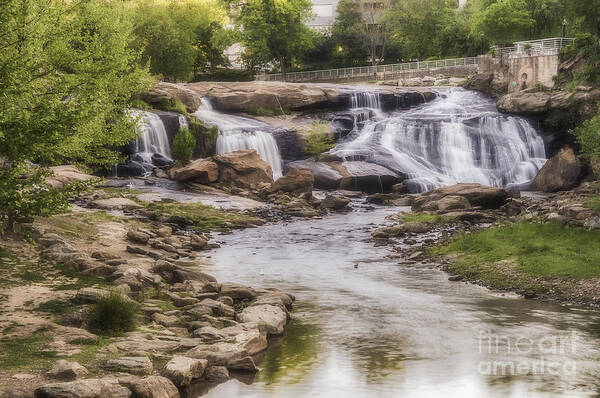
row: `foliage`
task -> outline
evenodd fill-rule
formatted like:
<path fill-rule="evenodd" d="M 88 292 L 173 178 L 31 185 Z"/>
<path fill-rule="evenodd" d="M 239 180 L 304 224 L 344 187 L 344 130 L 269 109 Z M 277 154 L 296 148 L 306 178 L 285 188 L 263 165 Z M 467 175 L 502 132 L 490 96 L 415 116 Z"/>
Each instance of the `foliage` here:
<path fill-rule="evenodd" d="M 81 162 L 98 166 L 108 166 L 117 163 L 120 155 L 109 148 L 127 143 L 135 136 L 134 121 L 124 111 L 133 95 L 148 87 L 150 81 L 145 70 L 139 67 L 139 55 L 132 41 L 132 23 L 123 13 L 123 3 L 115 1 L 87 0 L 77 2 L 30 0 L 5 0 L 0 8 L 0 23 L 3 27 L 0 39 L 0 157 L 4 166 L 0 172 L 0 216 L 2 222 L 24 221 L 35 215 L 46 214 L 64 209 L 68 197 L 79 190 L 71 188 L 59 190 L 45 186 L 44 178 L 48 173 L 44 167 L 34 167 L 30 162 L 46 165 L 69 162 Z"/>
<path fill-rule="evenodd" d="M 45 179 L 51 175 L 47 169 L 33 166 L 31 163 L 13 163 L 19 166 L 8 166 L 0 169 L 0 232 L 5 228 L 13 232 L 16 224 L 31 222 L 34 216 L 47 216 L 66 211 L 69 206 L 68 200 L 80 193 L 92 185 L 96 184 L 99 180 L 75 182 L 64 188 L 54 188 L 48 185 Z"/>
<path fill-rule="evenodd" d="M 328 122 L 323 121 L 321 122 L 315 122 L 309 131 L 306 137 L 306 142 L 304 147 L 304 151 L 316 159 L 324 152 L 330 149 L 334 146 L 333 140 L 330 135 L 331 131 Z"/>
<path fill-rule="evenodd" d="M 136 319 L 139 307 L 137 303 L 121 293 L 116 291 L 112 291 L 107 294 L 99 298 L 97 302 L 90 307 L 89 315 L 91 327 L 97 332 L 106 335 L 118 335 L 134 329 L 136 324 Z"/>
<path fill-rule="evenodd" d="M 600 40 L 591 34 L 588 33 L 584 34 L 578 34 L 573 42 L 562 50 L 561 54 L 561 60 L 565 61 L 579 57 L 585 60 L 585 64 L 582 70 L 577 71 L 574 75 L 571 71 L 562 72 L 557 78 L 558 83 L 569 82 L 568 87 L 573 90 L 580 85 L 590 85 L 596 87 L 600 87 Z"/>
<path fill-rule="evenodd" d="M 462 255 L 454 268 L 477 278 L 482 277 L 489 271 L 488 267 L 499 261 L 508 259 L 516 261 L 517 266 L 516 271 L 530 275 L 548 278 L 554 277 L 573 278 L 595 278 L 600 277 L 600 269 L 596 265 L 600 260 L 600 253 L 594 244 L 600 239 L 600 231 L 589 231 L 578 228 L 572 228 L 554 223 L 534 223 L 523 222 L 514 224 L 504 224 L 500 226 L 468 234 L 462 234 L 447 246 L 437 249 L 436 253 L 457 253 Z"/>
<path fill-rule="evenodd" d="M 228 211 L 219 209 L 199 203 L 160 203 L 151 203 L 147 204 L 147 208 L 156 218 L 164 217 L 177 224 L 190 226 L 191 229 L 201 232 L 220 231 L 229 230 L 233 228 L 241 228 L 260 224 L 260 220 L 252 216 L 233 211 Z"/>
<path fill-rule="evenodd" d="M 187 111 L 186 107 L 179 99 L 169 98 L 162 98 L 161 100 L 153 104 L 154 108 L 161 110 L 175 112 L 180 113 L 186 115 Z"/>
<path fill-rule="evenodd" d="M 196 156 L 203 158 L 213 156 L 216 152 L 216 144 L 219 133 L 218 126 L 212 126 L 208 128 L 201 122 L 191 118 L 190 123 L 190 129 L 192 134 L 196 140 L 196 147 L 194 152 Z"/>
<path fill-rule="evenodd" d="M 595 164 L 600 162 L 600 113 L 593 118 L 583 122 L 580 126 L 570 131 L 576 138 L 581 148 L 581 154 L 592 163 Z"/>
<path fill-rule="evenodd" d="M 278 61 L 281 72 L 285 74 L 287 67 L 300 58 L 303 53 L 312 47 L 310 30 L 305 24 L 312 16 L 312 3 L 308 0 L 247 0 L 238 5 L 241 9 L 237 21 L 242 33 L 242 42 L 244 46 L 244 52 L 243 56 L 251 71 L 258 66 L 265 65 L 272 61 Z"/>
<path fill-rule="evenodd" d="M 135 17 L 135 34 L 137 43 L 143 50 L 143 56 L 144 62 L 149 62 L 151 72 L 160 75 L 167 80 L 174 81 L 191 79 L 194 74 L 202 72 L 207 69 L 213 70 L 220 65 L 225 65 L 227 61 L 222 52 L 231 44 L 232 36 L 223 27 L 227 20 L 225 11 L 217 0 L 169 0 L 165 1 L 153 0 L 141 0 L 135 3 L 129 12 Z"/>
<path fill-rule="evenodd" d="M 329 55 L 335 59 L 337 63 L 343 64 L 345 66 L 362 66 L 366 60 L 366 43 L 361 33 L 361 29 L 363 22 L 359 9 L 353 0 L 340 0 L 337 6 L 337 15 L 331 30 L 331 34 L 333 45 L 332 51 Z"/>
<path fill-rule="evenodd" d="M 190 132 L 188 128 L 184 127 L 185 128 L 180 128 L 173 141 L 171 148 L 171 152 L 175 160 L 177 160 L 181 165 L 185 165 L 189 163 L 192 157 L 194 150 L 196 146 L 196 140 Z"/>

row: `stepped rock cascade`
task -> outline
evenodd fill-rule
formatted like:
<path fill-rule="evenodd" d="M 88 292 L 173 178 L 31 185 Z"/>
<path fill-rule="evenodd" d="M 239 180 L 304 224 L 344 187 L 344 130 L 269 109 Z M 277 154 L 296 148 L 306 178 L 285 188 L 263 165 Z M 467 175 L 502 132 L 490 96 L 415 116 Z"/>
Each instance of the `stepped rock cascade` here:
<path fill-rule="evenodd" d="M 134 146 L 134 157 L 151 164 L 153 163 L 152 157 L 157 154 L 171 160 L 169 141 L 165 127 L 160 117 L 154 113 L 145 111 L 131 110 L 132 114 L 136 117 L 141 116 L 140 122 L 138 126 L 139 137 L 135 139 Z"/>
<path fill-rule="evenodd" d="M 420 192 L 461 182 L 473 182 L 491 186 L 527 188 L 546 160 L 544 141 L 527 120 L 498 113 L 493 102 L 482 94 L 458 88 L 439 89 L 438 99 L 408 111 L 382 115 L 364 123 L 362 128 L 349 134 L 343 142 L 330 151 L 344 160 L 363 160 L 379 164 L 406 176 L 405 184 L 411 192 Z M 378 102 L 365 96 L 355 102 L 361 105 L 377 106 Z"/>
<path fill-rule="evenodd" d="M 193 115 L 207 124 L 218 126 L 219 132 L 216 148 L 218 154 L 226 153 L 246 149 L 255 149 L 261 158 L 271 165 L 273 172 L 273 178 L 277 179 L 281 177 L 283 173 L 282 160 L 278 146 L 273 136 L 268 131 L 272 128 L 264 123 L 244 117 L 220 113 L 214 110 L 207 98 L 201 98 L 201 105 Z"/>

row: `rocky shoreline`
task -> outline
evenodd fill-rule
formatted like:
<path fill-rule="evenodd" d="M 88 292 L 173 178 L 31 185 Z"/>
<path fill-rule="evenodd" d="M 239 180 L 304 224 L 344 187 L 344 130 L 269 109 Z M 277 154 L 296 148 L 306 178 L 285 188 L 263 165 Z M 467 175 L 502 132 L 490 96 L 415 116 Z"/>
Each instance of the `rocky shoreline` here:
<path fill-rule="evenodd" d="M 586 207 L 585 201 L 600 194 L 600 187 L 592 183 L 585 183 L 571 191 L 563 191 L 552 194 L 526 196 L 496 188 L 483 187 L 476 184 L 460 184 L 456 186 L 438 189 L 421 195 L 399 196 L 397 200 L 403 200 L 402 204 L 411 206 L 411 212 L 401 212 L 389 217 L 388 225 L 380 227 L 373 232 L 372 239 L 376 244 L 389 246 L 392 253 L 389 257 L 399 259 L 403 266 L 433 266 L 448 273 L 450 281 L 473 283 L 494 290 L 516 293 L 525 297 L 595 308 L 600 307 L 600 279 L 592 278 L 580 280 L 560 277 L 547 278 L 520 272 L 516 263 L 508 258 L 490 266 L 490 272 L 496 273 L 494 278 L 481 278 L 456 266 L 461 254 L 438 254 L 435 249 L 442 248 L 462 234 L 468 234 L 512 223 L 526 222 L 541 223 L 554 223 L 570 227 L 591 230 L 600 230 L 600 211 Z"/>

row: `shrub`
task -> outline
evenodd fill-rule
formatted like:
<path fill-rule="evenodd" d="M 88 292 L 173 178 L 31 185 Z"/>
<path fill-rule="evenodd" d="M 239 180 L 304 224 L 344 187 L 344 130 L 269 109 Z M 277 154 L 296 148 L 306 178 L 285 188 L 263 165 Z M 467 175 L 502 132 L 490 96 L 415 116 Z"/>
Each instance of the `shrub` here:
<path fill-rule="evenodd" d="M 316 122 L 311 128 L 306 138 L 305 152 L 309 154 L 316 159 L 324 152 L 330 149 L 334 146 L 333 140 L 330 134 L 330 130 L 328 122 L 323 121 L 319 122 Z"/>
<path fill-rule="evenodd" d="M 194 119 L 190 120 L 190 129 L 192 134 L 195 138 L 197 143 L 196 142 L 195 154 L 199 157 L 208 157 L 213 156 L 216 152 L 216 144 L 219 133 L 218 126 L 212 126 L 208 128 L 201 122 Z"/>
<path fill-rule="evenodd" d="M 180 100 L 171 98 L 163 98 L 158 102 L 153 104 L 156 109 L 175 112 L 183 114 L 187 114 L 187 110 L 184 104 Z"/>
<path fill-rule="evenodd" d="M 139 307 L 137 303 L 126 296 L 116 291 L 112 291 L 99 299 L 98 302 L 90 307 L 90 325 L 94 331 L 101 334 L 108 335 L 118 335 L 134 329 L 136 324 L 136 319 Z"/>
<path fill-rule="evenodd" d="M 190 132 L 188 128 L 184 127 L 185 128 L 180 128 L 178 132 L 173 141 L 171 152 L 174 158 L 182 165 L 186 165 L 191 159 L 195 149 L 196 145 L 196 140 Z"/>
<path fill-rule="evenodd" d="M 593 164 L 600 163 L 600 113 L 593 118 L 583 122 L 580 126 L 570 131 L 576 138 L 581 147 L 581 154 Z M 598 174 L 598 170 L 596 170 L 596 174 Z"/>

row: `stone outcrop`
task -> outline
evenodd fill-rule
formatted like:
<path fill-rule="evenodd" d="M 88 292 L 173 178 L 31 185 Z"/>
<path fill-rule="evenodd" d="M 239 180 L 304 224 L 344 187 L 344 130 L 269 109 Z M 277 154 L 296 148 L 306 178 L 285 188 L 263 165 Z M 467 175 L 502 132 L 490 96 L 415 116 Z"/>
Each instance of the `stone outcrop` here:
<path fill-rule="evenodd" d="M 448 210 L 467 208 L 474 206 L 485 208 L 498 208 L 504 204 L 509 196 L 507 191 L 500 188 L 484 186 L 479 184 L 464 183 L 432 190 L 421 194 L 414 199 L 412 206 L 413 211 L 434 211 L 443 209 Z M 466 200 L 459 199 L 456 197 L 460 197 Z"/>
<path fill-rule="evenodd" d="M 170 169 L 169 173 L 172 179 L 181 182 L 191 181 L 203 184 L 215 183 L 219 178 L 219 168 L 216 163 L 208 159 L 198 159 L 193 161 L 183 167 L 177 167 Z"/>
<path fill-rule="evenodd" d="M 510 93 L 500 98 L 497 104 L 499 112 L 527 115 L 534 114 L 544 114 L 551 111 L 566 110 L 575 105 L 578 111 L 584 118 L 593 116 L 597 111 L 597 102 L 600 101 L 600 89 L 591 89 L 580 87 L 574 92 L 568 91 L 540 91 L 536 88 Z"/>
<path fill-rule="evenodd" d="M 295 196 L 311 198 L 314 182 L 314 178 L 310 169 L 292 169 L 291 171 L 278 179 L 269 187 L 269 193 L 284 192 L 289 193 Z"/>
<path fill-rule="evenodd" d="M 498 110 L 505 113 L 526 114 L 538 114 L 547 112 L 550 108 L 551 98 L 551 94 L 548 92 L 532 92 L 529 90 L 525 90 L 505 95 L 500 98 L 497 103 Z"/>
<path fill-rule="evenodd" d="M 58 360 L 53 366 L 51 370 L 46 373 L 46 376 L 51 379 L 62 381 L 72 381 L 83 378 L 89 374 L 88 370 L 77 362 L 71 362 L 64 360 Z"/>
<path fill-rule="evenodd" d="M 145 357 L 124 357 L 108 360 L 103 366 L 105 369 L 117 372 L 124 372 L 139 375 L 150 375 L 153 370 L 153 366 L 152 362 L 149 358 Z"/>
<path fill-rule="evenodd" d="M 219 166 L 219 182 L 229 183 L 237 187 L 254 190 L 260 189 L 267 184 L 273 184 L 273 173 L 269 164 L 260 158 L 255 150 L 244 150 L 217 155 L 213 157 L 214 162 Z"/>
<path fill-rule="evenodd" d="M 53 172 L 53 176 L 47 178 L 46 181 L 48 184 L 54 188 L 63 188 L 73 182 L 78 181 L 85 181 L 97 178 L 93 176 L 85 173 L 80 170 L 75 166 L 71 165 L 63 165 L 49 168 Z"/>
<path fill-rule="evenodd" d="M 172 381 L 175 385 L 180 387 L 189 385 L 192 380 L 200 378 L 203 374 L 208 362 L 208 361 L 201 359 L 194 359 L 178 355 L 172 358 L 165 366 L 163 370 L 163 375 Z"/>
<path fill-rule="evenodd" d="M 401 182 L 403 178 L 393 171 L 377 164 L 361 161 L 350 161 L 342 162 L 338 161 L 324 162 L 316 162 L 309 160 L 302 160 L 289 163 L 285 166 L 289 169 L 307 168 L 311 170 L 313 174 L 315 187 L 321 189 L 338 189 L 362 191 L 369 193 L 385 191 L 390 191 L 394 185 Z"/>
<path fill-rule="evenodd" d="M 148 92 L 142 95 L 142 99 L 151 104 L 155 104 L 166 98 L 172 98 L 177 99 L 184 103 L 188 112 L 193 112 L 200 106 L 200 97 L 209 97 L 214 108 L 224 112 L 244 112 L 248 113 L 259 108 L 268 109 L 284 109 L 297 110 L 335 108 L 348 108 L 350 101 L 349 91 L 344 86 L 324 83 L 299 83 L 252 81 L 250 82 L 201 82 L 180 84 L 161 82 Z M 385 109 L 391 110 L 388 105 L 394 109 L 433 99 L 436 95 L 428 90 L 421 89 L 413 90 L 381 87 L 377 89 L 381 93 Z"/>
<path fill-rule="evenodd" d="M 581 163 L 573 151 L 570 147 L 563 147 L 560 152 L 546 162 L 535 178 L 532 185 L 532 189 L 539 191 L 548 192 L 564 191 L 573 188 L 581 181 L 582 173 L 582 167 Z"/>
<path fill-rule="evenodd" d="M 345 208 L 350 203 L 350 199 L 342 194 L 327 194 L 325 198 L 321 201 L 320 205 L 322 208 L 334 210 L 339 210 Z"/>
<path fill-rule="evenodd" d="M 52 383 L 44 385 L 35 391 L 35 398 L 103 398 L 107 397 L 116 398 L 129 398 L 132 392 L 127 388 L 119 384 L 119 381 L 115 378 L 103 378 L 101 379 L 90 379 L 80 380 L 63 383 Z"/>
<path fill-rule="evenodd" d="M 464 83 L 463 88 L 480 91 L 488 94 L 494 97 L 499 97 L 507 93 L 508 89 L 508 81 L 504 77 L 502 73 L 485 73 L 481 74 L 477 74 L 471 77 Z"/>

